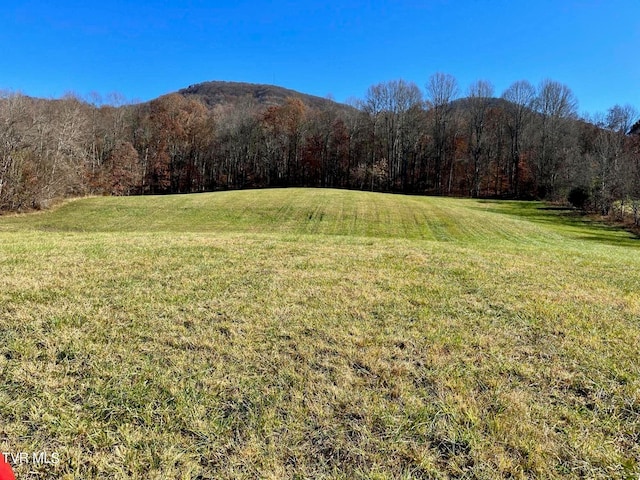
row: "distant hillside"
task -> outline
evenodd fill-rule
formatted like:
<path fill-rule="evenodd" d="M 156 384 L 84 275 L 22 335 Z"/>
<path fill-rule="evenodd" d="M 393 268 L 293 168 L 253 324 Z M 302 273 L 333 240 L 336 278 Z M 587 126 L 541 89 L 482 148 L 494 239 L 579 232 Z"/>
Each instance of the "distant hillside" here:
<path fill-rule="evenodd" d="M 293 97 L 301 99 L 307 106 L 323 110 L 331 108 L 346 109 L 352 109 L 349 106 L 335 102 L 326 98 L 306 94 L 274 85 L 255 84 L 239 82 L 213 81 L 192 85 L 177 92 L 182 95 L 188 97 L 197 97 L 210 107 L 223 104 L 235 103 L 243 98 L 252 98 L 261 105 L 268 106 L 283 105 L 286 98 Z"/>

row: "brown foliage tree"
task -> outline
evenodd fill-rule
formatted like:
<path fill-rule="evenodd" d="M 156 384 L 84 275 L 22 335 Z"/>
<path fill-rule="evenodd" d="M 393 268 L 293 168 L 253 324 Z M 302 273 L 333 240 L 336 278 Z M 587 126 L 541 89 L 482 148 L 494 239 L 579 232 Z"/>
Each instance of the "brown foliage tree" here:
<path fill-rule="evenodd" d="M 122 142 L 113 149 L 105 164 L 108 191 L 112 195 L 129 195 L 138 192 L 142 184 L 142 170 L 139 159 L 138 153 L 130 142 Z"/>

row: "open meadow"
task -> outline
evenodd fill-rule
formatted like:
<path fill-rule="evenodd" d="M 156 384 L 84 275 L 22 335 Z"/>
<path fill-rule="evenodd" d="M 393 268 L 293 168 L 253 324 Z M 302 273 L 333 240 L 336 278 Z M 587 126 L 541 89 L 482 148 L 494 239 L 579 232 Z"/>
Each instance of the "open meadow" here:
<path fill-rule="evenodd" d="M 4 452 L 56 452 L 59 463 L 36 465 L 32 462 L 13 466 L 18 478 L 113 479 L 315 478 L 352 479 L 637 478 L 640 473 L 640 240 L 623 231 L 581 220 L 580 216 L 532 202 L 501 202 L 314 189 L 277 189 L 169 196 L 103 197 L 69 201 L 48 212 L 0 217 L 0 449 Z"/>

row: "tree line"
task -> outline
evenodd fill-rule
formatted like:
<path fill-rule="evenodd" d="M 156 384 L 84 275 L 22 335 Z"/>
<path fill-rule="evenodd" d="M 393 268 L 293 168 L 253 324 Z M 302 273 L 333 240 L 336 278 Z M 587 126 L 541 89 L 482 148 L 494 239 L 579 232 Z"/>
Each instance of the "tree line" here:
<path fill-rule="evenodd" d="M 209 107 L 196 98 L 174 93 L 137 105 L 97 104 L 69 95 L 57 100 L 34 99 L 17 93 L 0 93 L 0 210 L 20 210 L 45 207 L 56 198 L 92 194 L 128 195 L 201 192 L 228 189 L 298 186 L 329 187 L 420 194 L 508 198 L 568 199 L 576 206 L 606 215 L 631 213 L 640 224 L 640 135 L 630 135 L 639 116 L 633 107 L 616 105 L 590 118 L 579 118 L 576 97 L 566 85 L 548 79 L 535 86 L 526 81 L 517 81 L 498 96 L 490 82 L 481 79 L 462 92 L 455 77 L 438 72 L 429 78 L 423 91 L 413 82 L 398 80 L 371 85 L 363 98 L 352 102 L 351 106 L 308 107 L 300 98 L 289 97 L 280 105 L 265 106 L 248 96 L 236 102 Z"/>

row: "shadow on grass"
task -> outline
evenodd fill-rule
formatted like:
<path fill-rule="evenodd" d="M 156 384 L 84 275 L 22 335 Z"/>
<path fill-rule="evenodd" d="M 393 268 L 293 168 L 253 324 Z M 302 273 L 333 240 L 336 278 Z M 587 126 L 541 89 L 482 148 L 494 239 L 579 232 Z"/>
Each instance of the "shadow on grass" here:
<path fill-rule="evenodd" d="M 571 208 L 547 205 L 541 202 L 521 201 L 510 201 L 478 200 L 483 206 L 481 210 L 523 218 L 535 223 L 543 224 L 572 239 L 593 241 L 615 246 L 640 247 L 640 237 L 622 227 L 617 227 L 589 218 L 581 212 Z"/>

